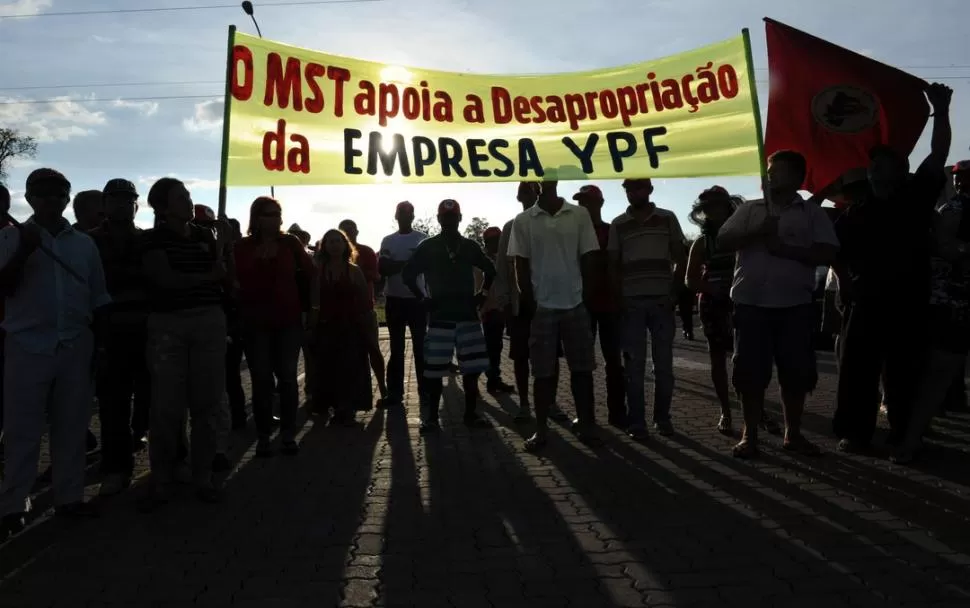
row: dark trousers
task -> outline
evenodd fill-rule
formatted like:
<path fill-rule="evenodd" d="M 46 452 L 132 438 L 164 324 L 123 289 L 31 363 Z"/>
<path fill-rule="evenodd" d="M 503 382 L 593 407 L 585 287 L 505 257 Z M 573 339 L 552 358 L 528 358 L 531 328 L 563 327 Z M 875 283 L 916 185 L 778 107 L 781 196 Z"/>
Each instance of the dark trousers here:
<path fill-rule="evenodd" d="M 501 357 L 504 344 L 504 336 L 506 324 L 505 312 L 496 310 L 487 312 L 483 317 L 483 329 L 489 361 L 489 368 L 486 374 L 489 381 L 496 382 L 501 381 Z"/>
<path fill-rule="evenodd" d="M 388 392 L 393 398 L 403 399 L 404 394 L 405 356 L 405 331 L 410 330 L 413 357 L 419 393 L 424 393 L 425 382 L 423 375 L 424 364 L 423 349 L 428 321 L 426 310 L 420 303 L 411 298 L 386 297 L 385 314 L 390 342 L 390 355 L 386 371 Z"/>
<path fill-rule="evenodd" d="M 607 398 L 608 411 L 611 419 L 617 417 L 625 418 L 626 414 L 625 390 L 626 380 L 622 362 L 619 313 L 610 312 L 594 312 L 589 312 L 591 328 L 594 340 L 599 336 L 600 349 L 605 363 Z"/>
<path fill-rule="evenodd" d="M 923 322 L 928 314 L 922 306 L 887 305 L 885 300 L 863 303 L 858 301 L 845 309 L 840 339 L 839 370 L 836 410 L 833 421 L 833 430 L 837 437 L 865 445 L 871 443 L 876 427 L 880 401 L 880 378 L 884 378 L 888 418 L 893 437 L 903 437 L 910 418 L 918 384 L 922 371 L 919 366 L 925 346 Z"/>
<path fill-rule="evenodd" d="M 279 396 L 280 420 L 280 432 L 282 441 L 292 441 L 296 435 L 296 417 L 299 404 L 299 389 L 297 379 L 298 363 L 304 336 L 302 325 L 276 329 L 246 328 L 244 336 L 244 346 L 253 386 L 253 413 L 258 435 L 262 439 L 268 438 L 272 433 L 274 377 Z"/>
<path fill-rule="evenodd" d="M 146 360 L 146 330 L 144 325 L 110 324 L 106 330 L 96 384 L 101 426 L 101 468 L 103 473 L 131 475 L 133 468 L 133 441 L 144 436 L 148 429 L 150 409 L 150 378 Z"/>
<path fill-rule="evenodd" d="M 685 287 L 679 290 L 677 306 L 682 325 L 682 330 L 689 333 L 693 333 L 693 319 L 694 305 L 697 296 L 695 292 Z"/>
<path fill-rule="evenodd" d="M 226 388 L 231 415 L 233 423 L 245 423 L 247 415 L 245 410 L 246 398 L 242 384 L 241 369 L 243 354 L 242 338 L 234 337 L 227 345 L 225 362 Z"/>

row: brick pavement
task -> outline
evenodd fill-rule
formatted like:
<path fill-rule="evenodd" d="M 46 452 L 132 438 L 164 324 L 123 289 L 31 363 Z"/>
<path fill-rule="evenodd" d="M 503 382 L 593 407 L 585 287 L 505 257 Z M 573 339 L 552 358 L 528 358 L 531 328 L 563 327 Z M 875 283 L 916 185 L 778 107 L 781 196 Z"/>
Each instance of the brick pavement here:
<path fill-rule="evenodd" d="M 484 396 L 484 412 L 497 424 L 493 430 L 470 431 L 461 426 L 461 382 L 447 384 L 441 436 L 419 438 L 414 377 L 409 379 L 408 411 L 369 412 L 358 429 L 330 429 L 308 420 L 301 430 L 305 448 L 297 458 L 252 459 L 255 433 L 234 434 L 227 504 L 213 507 L 185 498 L 152 515 L 139 514 L 133 505 L 139 489 L 104 502 L 102 519 L 73 525 L 40 516 L 23 535 L 0 547 L 0 607 L 175 606 L 287 608 L 309 606 L 515 607 L 520 606 L 970 606 L 970 415 L 954 415 L 937 422 L 931 455 L 919 468 L 903 469 L 878 458 L 838 454 L 829 432 L 835 369 L 830 355 L 820 355 L 821 382 L 806 412 L 807 433 L 828 450 L 821 459 L 807 459 L 781 451 L 778 439 L 769 437 L 760 462 L 738 462 L 729 456 L 732 440 L 715 433 L 717 410 L 708 381 L 704 343 L 677 343 L 675 410 L 676 437 L 636 444 L 610 429 L 605 447 L 589 450 L 560 426 L 542 456 L 524 454 L 519 447 L 530 428 L 516 428 L 511 419 L 512 401 Z M 559 399 L 571 411 L 566 378 Z M 98 478 L 93 466 L 88 491 L 96 493 Z"/>

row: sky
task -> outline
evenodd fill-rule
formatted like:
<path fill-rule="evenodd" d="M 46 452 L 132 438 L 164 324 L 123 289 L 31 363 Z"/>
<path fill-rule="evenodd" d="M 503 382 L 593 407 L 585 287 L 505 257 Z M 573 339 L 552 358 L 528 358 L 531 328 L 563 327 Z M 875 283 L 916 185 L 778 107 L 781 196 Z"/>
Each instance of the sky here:
<path fill-rule="evenodd" d="M 750 28 L 762 111 L 767 107 L 767 77 L 763 17 L 767 16 L 954 89 L 952 162 L 970 156 L 970 41 L 964 28 L 966 0 L 937 0 L 923 4 L 909 0 L 817 0 L 813 2 L 766 0 L 490 0 L 374 0 L 366 2 L 279 6 L 268 0 L 254 2 L 262 33 L 266 38 L 330 53 L 429 69 L 487 74 L 556 73 L 612 67 L 666 56 L 736 36 L 744 26 Z M 219 179 L 222 99 L 227 26 L 234 23 L 243 32 L 256 34 L 251 21 L 232 0 L 144 0 L 136 4 L 119 0 L 0 0 L 0 124 L 36 137 L 40 148 L 35 160 L 13 164 L 7 184 L 14 193 L 13 216 L 23 219 L 30 214 L 22 195 L 25 176 L 39 165 L 64 171 L 76 191 L 101 188 L 109 178 L 124 177 L 136 183 L 144 201 L 152 181 L 167 174 L 185 180 L 196 202 L 216 207 Z M 432 216 L 442 198 L 458 199 L 466 221 L 476 216 L 501 226 L 521 209 L 515 198 L 516 184 L 499 184 L 338 186 L 277 188 L 286 226 L 296 221 L 316 238 L 346 217 L 358 221 L 361 242 L 374 245 L 394 229 L 393 214 L 397 201 L 411 200 L 419 218 Z M 688 233 L 687 212 L 700 191 L 716 182 L 748 198 L 759 196 L 758 178 L 656 179 L 654 201 L 676 212 Z M 267 188 L 232 188 L 228 195 L 228 213 L 246 225 L 249 204 Z M 607 202 L 602 216 L 608 220 L 624 211 L 626 200 L 618 181 L 599 181 Z M 102 12 L 125 8 L 171 8 L 227 4 L 226 8 L 118 13 Z M 915 164 L 929 152 L 926 133 L 913 154 Z M 562 182 L 559 194 L 571 195 L 583 182 Z M 151 225 L 151 213 L 145 203 L 137 216 L 139 224 Z M 61 16 L 57 12 L 98 12 Z"/>

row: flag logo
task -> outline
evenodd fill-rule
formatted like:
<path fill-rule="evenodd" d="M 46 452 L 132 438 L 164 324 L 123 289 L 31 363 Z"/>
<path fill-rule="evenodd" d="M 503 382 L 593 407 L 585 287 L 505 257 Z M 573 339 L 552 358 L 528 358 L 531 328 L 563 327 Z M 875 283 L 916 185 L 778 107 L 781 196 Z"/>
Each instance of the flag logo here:
<path fill-rule="evenodd" d="M 812 113 L 818 122 L 830 130 L 841 133 L 857 133 L 871 128 L 877 121 L 879 109 L 879 104 L 875 97 L 866 90 L 846 85 L 838 85 L 824 89 L 813 98 L 812 105 Z"/>

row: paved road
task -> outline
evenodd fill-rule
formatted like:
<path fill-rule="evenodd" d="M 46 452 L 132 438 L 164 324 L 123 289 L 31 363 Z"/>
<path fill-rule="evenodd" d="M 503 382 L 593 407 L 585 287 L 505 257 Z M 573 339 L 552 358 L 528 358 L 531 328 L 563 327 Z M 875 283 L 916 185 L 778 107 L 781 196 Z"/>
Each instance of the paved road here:
<path fill-rule="evenodd" d="M 133 507 L 137 490 L 105 502 L 101 520 L 71 525 L 41 516 L 24 535 L 0 547 L 0 607 L 162 606 L 249 607 L 408 606 L 432 607 L 603 606 L 970 606 L 970 415 L 955 415 L 937 422 L 931 455 L 919 469 L 903 469 L 878 458 L 839 455 L 828 432 L 836 370 L 830 356 L 821 355 L 821 382 L 806 413 L 807 432 L 828 450 L 821 459 L 806 459 L 781 451 L 778 439 L 770 437 L 761 462 L 738 462 L 728 455 L 733 441 L 718 434 L 703 342 L 677 344 L 676 436 L 639 445 L 610 429 L 605 447 L 591 451 L 560 427 L 542 456 L 524 454 L 519 447 L 528 430 L 511 423 L 512 403 L 485 397 L 484 410 L 497 425 L 490 431 L 467 431 L 460 423 L 463 395 L 453 378 L 447 386 L 441 437 L 418 437 L 415 383 L 411 376 L 407 411 L 368 413 L 358 429 L 331 429 L 307 420 L 302 428 L 303 452 L 294 459 L 253 460 L 254 432 L 235 434 L 228 503 L 216 507 L 198 504 L 189 496 L 150 516 Z M 566 411 L 571 411 L 566 379 L 559 392 Z M 96 465 L 91 468 L 89 492 L 97 492 Z"/>

